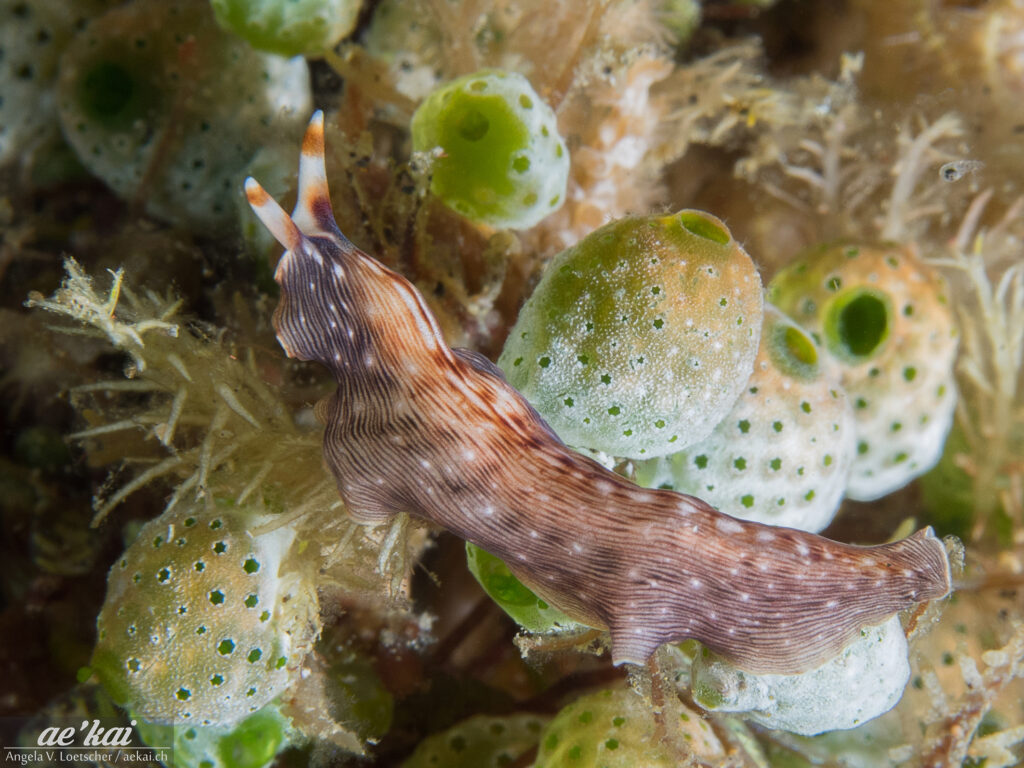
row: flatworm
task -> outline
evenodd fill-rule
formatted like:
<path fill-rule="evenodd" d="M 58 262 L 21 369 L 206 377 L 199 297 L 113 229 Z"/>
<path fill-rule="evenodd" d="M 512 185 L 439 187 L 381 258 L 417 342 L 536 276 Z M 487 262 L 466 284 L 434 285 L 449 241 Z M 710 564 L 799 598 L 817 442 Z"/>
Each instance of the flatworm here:
<path fill-rule="evenodd" d="M 646 663 L 661 644 L 693 637 L 743 669 L 755 673 L 794 673 L 813 668 L 839 653 L 866 626 L 879 624 L 913 603 L 945 596 L 950 590 L 949 562 L 944 546 L 928 528 L 898 542 L 870 547 L 847 545 L 804 532 L 733 519 L 694 497 L 670 491 L 641 488 L 567 447 L 490 361 L 475 352 L 447 347 L 436 321 L 415 287 L 346 240 L 332 216 L 324 165 L 323 115 L 315 114 L 302 144 L 298 201 L 291 217 L 251 178 L 246 181 L 247 200 L 285 250 L 275 272 L 282 296 L 273 318 L 278 339 L 288 356 L 321 363 L 333 372 L 338 388 L 325 402 L 324 455 L 349 513 L 358 522 L 380 524 L 403 512 L 440 526 L 498 556 L 531 589 L 579 622 L 611 631 L 613 663 Z"/>

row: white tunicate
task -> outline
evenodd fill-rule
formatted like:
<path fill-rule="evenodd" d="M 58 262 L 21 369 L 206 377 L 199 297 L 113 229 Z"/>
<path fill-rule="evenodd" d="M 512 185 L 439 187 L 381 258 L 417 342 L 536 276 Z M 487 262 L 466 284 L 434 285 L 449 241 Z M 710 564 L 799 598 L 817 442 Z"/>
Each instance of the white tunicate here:
<path fill-rule="evenodd" d="M 822 346 L 839 362 L 841 381 L 853 407 L 856 423 L 857 447 L 846 496 L 868 502 L 896 490 L 935 465 L 942 453 L 944 441 L 952 424 L 956 400 L 954 369 L 959 337 L 946 292 L 946 285 L 938 273 L 910 248 L 881 248 L 840 245 L 820 249 L 777 274 L 770 287 L 771 300 L 822 341 Z"/>
<path fill-rule="evenodd" d="M 636 481 L 644 486 L 666 488 L 696 495 L 721 511 L 738 518 L 816 532 L 824 529 L 833 519 L 845 492 L 856 446 L 854 416 L 833 364 L 822 358 L 812 340 L 777 309 L 766 304 L 761 344 L 752 374 L 735 405 L 707 438 L 669 456 L 637 463 Z"/>
<path fill-rule="evenodd" d="M 96 19 L 69 44 L 61 60 L 57 91 L 57 106 L 64 135 L 84 165 L 123 198 L 143 203 L 149 213 L 174 223 L 220 234 L 234 221 L 232 200 L 244 179 L 244 170 L 259 149 L 274 139 L 298 138 L 312 105 L 306 61 L 259 53 L 215 24 L 209 7 L 176 1 L 152 5 L 137 3 L 119 6 Z"/>
<path fill-rule="evenodd" d="M 295 531 L 285 526 L 255 537 L 247 529 L 265 521 L 237 512 L 220 513 L 188 508 L 168 512 L 144 526 L 133 543 L 110 570 L 106 599 L 97 622 L 98 642 L 91 665 L 114 699 L 152 723 L 190 722 L 199 725 L 230 725 L 258 710 L 289 687 L 320 628 L 315 587 L 299 563 L 288 560 Z"/>
<path fill-rule="evenodd" d="M 694 661 L 691 677 L 695 699 L 701 706 L 713 711 L 742 712 L 749 718 L 766 727 L 808 736 L 836 730 L 853 728 L 890 710 L 900 699 L 910 676 L 907 642 L 898 618 L 894 617 L 883 624 L 863 629 L 860 636 L 839 654 L 816 669 L 800 674 L 788 675 L 747 673 L 710 654 L 700 653 Z"/>

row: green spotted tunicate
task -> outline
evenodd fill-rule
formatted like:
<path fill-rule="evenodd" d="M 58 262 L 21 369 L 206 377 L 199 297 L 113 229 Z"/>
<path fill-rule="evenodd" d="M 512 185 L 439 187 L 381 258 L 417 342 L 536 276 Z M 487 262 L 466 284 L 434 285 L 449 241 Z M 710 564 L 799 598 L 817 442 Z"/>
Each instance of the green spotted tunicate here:
<path fill-rule="evenodd" d="M 845 493 L 855 448 L 855 426 L 852 410 L 833 363 L 821 354 L 811 338 L 777 309 L 766 304 L 761 344 L 752 375 L 732 409 L 706 438 L 673 455 L 638 463 L 636 481 L 645 486 L 667 488 L 696 495 L 725 513 L 740 518 L 816 532 L 824 529 L 833 518 Z"/>
<path fill-rule="evenodd" d="M 656 738 L 657 725 L 653 711 L 640 695 L 627 687 L 601 691 L 583 696 L 560 711 L 542 735 L 535 768 L 674 768 L 680 762 L 669 741 Z M 703 719 L 695 713 L 681 707 L 677 710 L 666 710 L 664 727 L 672 729 L 671 740 L 684 739 L 693 754 L 717 760 L 725 756 L 721 744 Z"/>
<path fill-rule="evenodd" d="M 522 310 L 498 362 L 511 384 L 521 391 L 568 444 L 621 457 L 648 458 L 670 454 L 705 437 L 730 409 L 750 376 L 760 337 L 763 289 L 754 263 L 719 220 L 703 212 L 686 210 L 671 215 L 620 219 L 602 227 L 554 258 Z"/>
<path fill-rule="evenodd" d="M 841 381 L 850 398 L 856 419 L 857 449 L 846 495 L 859 500 L 871 500 L 892 492 L 935 465 L 941 455 L 944 441 L 953 421 L 956 393 L 953 369 L 959 338 L 942 278 L 911 249 L 840 244 L 815 249 L 778 274 L 769 285 L 769 299 L 809 331 L 840 364 Z"/>
<path fill-rule="evenodd" d="M 521 74 L 496 70 L 486 70 L 454 80 L 432 92 L 413 115 L 411 131 L 415 151 L 441 150 L 432 165 L 431 191 L 452 209 L 474 221 L 496 227 L 520 229 L 530 228 L 564 203 L 569 167 L 569 154 L 557 128 L 555 114 Z"/>
<path fill-rule="evenodd" d="M 238 512 L 213 512 L 187 507 L 166 513 L 147 524 L 109 572 L 107 596 L 97 621 L 98 639 L 91 666 L 113 699 L 143 719 L 158 724 L 232 725 L 261 708 L 291 685 L 320 628 L 315 588 L 301 571 L 290 571 L 285 565 L 295 532 L 283 527 L 256 537 L 247 531 L 253 519 Z"/>
<path fill-rule="evenodd" d="M 358 18 L 361 0 L 210 0 L 218 22 L 245 40 L 256 49 L 285 56 L 313 56 L 324 53 L 352 31 Z"/>
<path fill-rule="evenodd" d="M 519 714 L 502 717 L 478 715 L 459 723 L 446 731 L 431 736 L 421 742 L 413 754 L 402 764 L 402 768 L 501 768 L 513 763 L 536 746 L 547 719 L 533 714 Z"/>
<path fill-rule="evenodd" d="M 272 703 L 232 726 L 203 726 L 188 724 L 158 725 L 142 721 L 137 721 L 137 729 L 143 741 L 155 750 L 165 750 L 172 760 L 166 764 L 175 768 L 263 768 L 271 764 L 275 758 L 290 742 L 293 733 L 290 722 L 281 712 L 277 704 Z"/>
<path fill-rule="evenodd" d="M 517 578 L 503 561 L 467 541 L 466 548 L 468 568 L 486 592 L 507 614 L 528 631 L 538 633 L 577 631 L 583 627 L 536 595 Z"/>

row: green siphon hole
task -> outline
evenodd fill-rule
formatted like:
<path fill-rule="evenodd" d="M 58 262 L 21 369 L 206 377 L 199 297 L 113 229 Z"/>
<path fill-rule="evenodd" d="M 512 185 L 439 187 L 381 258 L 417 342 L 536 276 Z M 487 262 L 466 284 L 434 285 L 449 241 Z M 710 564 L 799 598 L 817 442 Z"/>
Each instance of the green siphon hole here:
<path fill-rule="evenodd" d="M 605 747 L 609 750 L 615 750 L 619 747 L 619 743 L 617 739 L 611 738 L 605 741 Z"/>
<path fill-rule="evenodd" d="M 222 655 L 230 655 L 235 650 L 235 643 L 230 639 L 223 639 L 217 647 L 218 653 Z"/>
<path fill-rule="evenodd" d="M 523 108 L 528 109 L 532 108 L 533 104 L 532 100 L 525 94 L 521 94 L 518 99 L 519 103 Z"/>
<path fill-rule="evenodd" d="M 243 562 L 243 567 L 244 571 L 248 574 L 256 573 L 259 569 L 260 565 L 257 560 L 253 558 L 249 558 Z"/>
<path fill-rule="evenodd" d="M 249 608 L 254 608 L 258 603 L 258 596 L 255 594 L 249 594 L 244 601 L 244 604 Z"/>
<path fill-rule="evenodd" d="M 702 454 L 695 457 L 694 462 L 695 466 L 700 469 L 705 469 L 708 465 L 708 457 Z"/>
<path fill-rule="evenodd" d="M 209 600 L 211 604 L 215 605 L 219 605 L 224 603 L 225 599 L 224 593 L 220 590 L 214 590 L 209 593 Z"/>
<path fill-rule="evenodd" d="M 471 108 L 462 116 L 458 123 L 457 128 L 459 135 L 467 141 L 476 142 L 482 139 L 488 133 L 490 126 L 489 121 L 479 109 Z"/>
<path fill-rule="evenodd" d="M 519 156 L 513 160 L 513 169 L 519 173 L 523 173 L 529 170 L 531 165 L 530 159 L 525 156 Z"/>
<path fill-rule="evenodd" d="M 253 648 L 247 656 L 247 660 L 251 663 L 256 663 L 262 656 L 262 651 L 258 648 Z"/>
<path fill-rule="evenodd" d="M 687 211 L 678 214 L 679 221 L 686 230 L 695 235 L 723 245 L 730 243 L 731 235 L 720 225 L 707 216 L 695 211 Z"/>
<path fill-rule="evenodd" d="M 890 311 L 888 298 L 880 292 L 866 288 L 856 288 L 839 295 L 829 306 L 824 323 L 825 338 L 831 351 L 842 359 L 852 362 L 862 362 L 879 352 L 889 333 L 890 327 Z"/>
<path fill-rule="evenodd" d="M 214 687 L 222 685 L 224 681 L 224 677 L 219 674 L 215 674 L 210 678 L 210 682 Z"/>
<path fill-rule="evenodd" d="M 191 696 L 191 692 L 184 688 L 179 688 L 176 694 L 176 698 L 181 701 L 187 701 Z"/>
<path fill-rule="evenodd" d="M 747 494 L 742 496 L 740 500 L 742 505 L 747 508 L 751 508 L 754 503 L 754 498 L 752 494 Z"/>

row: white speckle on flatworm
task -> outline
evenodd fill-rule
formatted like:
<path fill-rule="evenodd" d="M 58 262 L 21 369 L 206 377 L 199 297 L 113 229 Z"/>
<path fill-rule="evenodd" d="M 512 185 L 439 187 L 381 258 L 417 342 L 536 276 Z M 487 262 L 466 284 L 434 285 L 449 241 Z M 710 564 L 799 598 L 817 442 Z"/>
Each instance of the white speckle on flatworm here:
<path fill-rule="evenodd" d="M 739 533 L 743 531 L 743 526 L 731 518 L 723 516 L 715 519 L 715 524 L 716 528 L 723 533 L 730 534 Z"/>

